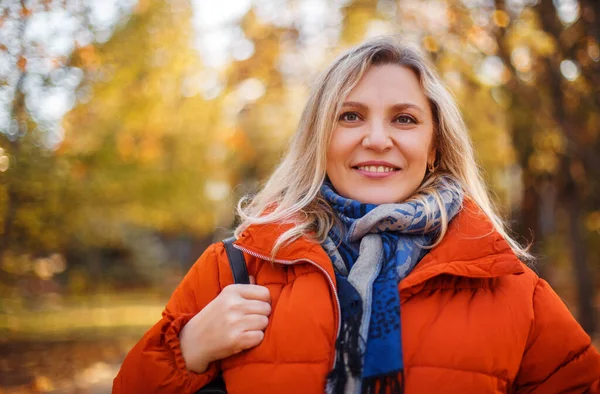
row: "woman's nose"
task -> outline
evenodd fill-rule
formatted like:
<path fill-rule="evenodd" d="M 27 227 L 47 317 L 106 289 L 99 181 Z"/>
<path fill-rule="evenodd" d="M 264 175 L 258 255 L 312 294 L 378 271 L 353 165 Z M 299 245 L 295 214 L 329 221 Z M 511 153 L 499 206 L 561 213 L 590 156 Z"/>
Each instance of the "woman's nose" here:
<path fill-rule="evenodd" d="M 391 147 L 393 144 L 390 133 L 386 126 L 383 122 L 370 122 L 367 128 L 364 136 L 362 142 L 362 146 L 369 149 L 380 150 L 385 150 Z"/>

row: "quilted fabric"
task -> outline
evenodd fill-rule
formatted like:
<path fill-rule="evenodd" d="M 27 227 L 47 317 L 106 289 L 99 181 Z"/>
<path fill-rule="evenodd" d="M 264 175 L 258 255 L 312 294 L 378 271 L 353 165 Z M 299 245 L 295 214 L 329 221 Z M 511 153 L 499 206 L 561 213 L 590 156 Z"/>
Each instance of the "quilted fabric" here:
<path fill-rule="evenodd" d="M 463 209 L 452 222 L 443 241 L 428 253 L 399 286 L 401 301 L 405 374 L 403 382 L 405 393 L 600 393 L 600 356 L 591 344 L 590 339 L 547 283 L 517 259 L 504 239 L 494 231 L 486 217 L 470 202 Z M 250 274 L 256 277 L 257 284 L 269 287 L 272 300 L 272 311 L 263 342 L 258 346 L 210 365 L 205 373 L 199 374 L 186 370 L 179 346 L 178 334 L 187 321 L 217 296 L 223 287 L 234 283 L 222 243 L 211 245 L 193 266 L 173 294 L 164 311 L 162 319 L 152 327 L 128 354 L 113 384 L 113 394 L 194 393 L 222 371 L 229 394 L 315 394 L 324 392 L 326 376 L 334 362 L 334 345 L 339 327 L 339 308 L 335 290 L 335 277 L 331 263 L 321 246 L 306 239 L 299 240 L 281 250 L 272 264 L 267 260 L 276 239 L 288 227 L 272 224 L 250 227 L 236 243 L 244 251 Z"/>

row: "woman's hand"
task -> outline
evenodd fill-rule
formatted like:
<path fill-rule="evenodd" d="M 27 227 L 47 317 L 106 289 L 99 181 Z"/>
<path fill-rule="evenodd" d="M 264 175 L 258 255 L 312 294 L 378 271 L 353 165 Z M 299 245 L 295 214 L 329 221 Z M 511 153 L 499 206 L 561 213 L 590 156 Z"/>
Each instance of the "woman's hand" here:
<path fill-rule="evenodd" d="M 268 317 L 271 312 L 271 300 L 269 291 L 266 287 L 255 285 L 255 279 L 251 276 L 249 285 L 237 284 L 226 286 L 219 295 L 189 321 L 183 328 L 179 335 L 182 355 L 189 370 L 199 373 L 205 372 L 210 362 L 224 358 L 260 344 L 264 337 L 264 331 L 268 323 Z"/>

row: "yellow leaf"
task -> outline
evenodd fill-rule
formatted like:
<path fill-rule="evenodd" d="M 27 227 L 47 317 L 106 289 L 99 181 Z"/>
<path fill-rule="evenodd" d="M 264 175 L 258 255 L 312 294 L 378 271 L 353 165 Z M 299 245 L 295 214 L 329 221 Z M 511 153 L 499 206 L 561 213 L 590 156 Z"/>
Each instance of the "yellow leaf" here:
<path fill-rule="evenodd" d="M 18 67 L 21 72 L 25 72 L 26 67 L 27 63 L 27 59 L 23 56 L 20 56 L 17 62 L 17 65 Z"/>
<path fill-rule="evenodd" d="M 423 38 L 423 46 L 427 51 L 432 52 L 437 52 L 439 49 L 439 45 L 435 38 L 430 35 L 428 35 Z"/>
<path fill-rule="evenodd" d="M 30 9 L 26 7 L 22 7 L 21 11 L 20 12 L 20 16 L 24 18 L 29 17 L 32 13 L 31 9 Z"/>
<path fill-rule="evenodd" d="M 535 37 L 531 37 L 530 44 L 535 48 L 536 52 L 542 56 L 548 56 L 552 54 L 556 51 L 556 43 L 554 38 L 548 34 L 539 30 L 535 35 Z"/>
<path fill-rule="evenodd" d="M 585 226 L 587 230 L 592 231 L 600 231 L 600 211 L 594 211 L 590 213 L 589 213 L 585 219 Z"/>
<path fill-rule="evenodd" d="M 504 11 L 500 10 L 496 10 L 493 14 L 492 19 L 497 26 L 502 27 L 507 27 L 510 22 L 510 16 Z"/>
<path fill-rule="evenodd" d="M 52 382 L 48 377 L 42 376 L 37 376 L 34 381 L 33 385 L 37 391 L 46 392 L 52 391 L 54 390 L 54 386 Z"/>

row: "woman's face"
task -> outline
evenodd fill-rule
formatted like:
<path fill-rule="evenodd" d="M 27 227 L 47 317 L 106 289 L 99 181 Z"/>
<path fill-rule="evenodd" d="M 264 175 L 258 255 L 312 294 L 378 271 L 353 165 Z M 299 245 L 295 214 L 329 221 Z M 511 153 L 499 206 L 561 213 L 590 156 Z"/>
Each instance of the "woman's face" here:
<path fill-rule="evenodd" d="M 423 92 L 416 74 L 409 68 L 396 65 L 383 65 L 371 67 L 348 96 L 344 103 L 327 151 L 327 174 L 334 187 L 340 195 L 364 203 L 376 204 L 402 202 L 413 194 L 424 178 L 428 163 L 433 163 L 435 156 L 433 133 L 434 128 L 431 109 L 427 98 Z"/>

